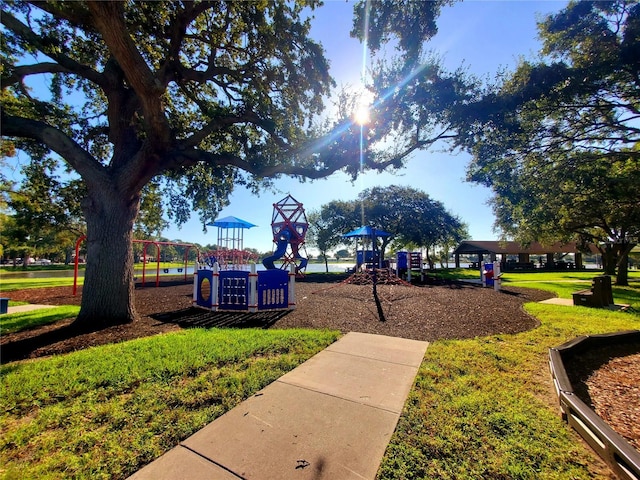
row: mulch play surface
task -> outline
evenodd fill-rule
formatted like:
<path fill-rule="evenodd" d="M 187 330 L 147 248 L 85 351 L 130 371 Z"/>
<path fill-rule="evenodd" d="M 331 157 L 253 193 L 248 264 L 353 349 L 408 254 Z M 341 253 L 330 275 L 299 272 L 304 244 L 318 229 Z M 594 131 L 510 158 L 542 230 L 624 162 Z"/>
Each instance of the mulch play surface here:
<path fill-rule="evenodd" d="M 140 318 L 133 323 L 116 326 L 90 333 L 80 333 L 69 327 L 71 321 L 59 322 L 54 325 L 2 336 L 2 362 L 64 353 L 92 346 L 128 340 L 194 326 L 288 328 L 296 327 L 337 329 L 344 332 L 355 331 L 431 341 L 439 339 L 469 338 L 501 333 L 516 333 L 533 328 L 538 322 L 521 308 L 524 302 L 543 300 L 552 297 L 549 293 L 530 289 L 506 288 L 499 292 L 471 284 L 454 282 L 420 286 L 409 285 L 403 282 L 379 284 L 377 289 L 385 321 L 380 321 L 370 285 L 354 282 L 346 276 L 312 274 L 296 283 L 296 306 L 294 310 L 251 313 L 210 312 L 192 306 L 193 284 L 167 280 L 158 287 L 137 288 L 135 294 L 136 309 Z M 51 287 L 39 289 L 28 289 L 11 292 L 11 300 L 40 304 L 63 305 L 81 304 L 81 291 L 73 297 L 71 287 Z"/>

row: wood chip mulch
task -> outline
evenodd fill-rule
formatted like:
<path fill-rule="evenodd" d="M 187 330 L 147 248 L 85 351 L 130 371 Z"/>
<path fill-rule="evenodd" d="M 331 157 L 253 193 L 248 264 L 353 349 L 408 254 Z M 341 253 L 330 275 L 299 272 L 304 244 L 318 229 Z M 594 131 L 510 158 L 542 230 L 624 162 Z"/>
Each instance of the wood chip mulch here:
<path fill-rule="evenodd" d="M 550 293 L 530 289 L 508 288 L 499 292 L 471 284 L 452 282 L 418 286 L 388 280 L 378 285 L 377 289 L 386 322 L 379 321 L 371 285 L 357 281 L 354 276 L 325 276 L 313 274 L 296 282 L 296 306 L 294 310 L 261 315 L 202 311 L 192 307 L 193 283 L 165 281 L 158 288 L 151 286 L 136 289 L 135 302 L 139 318 L 136 322 L 112 327 L 92 333 L 78 333 L 66 328 L 70 322 L 59 322 L 54 325 L 2 336 L 2 360 L 6 361 L 63 353 L 91 346 L 120 341 L 176 330 L 188 326 L 261 326 L 271 328 L 324 328 L 372 333 L 431 341 L 439 339 L 469 338 L 500 333 L 515 333 L 534 328 L 538 322 L 522 309 L 522 303 L 550 298 Z M 57 305 L 80 304 L 82 291 L 73 297 L 71 287 L 52 287 L 11 292 L 10 299 L 33 303 Z"/>
<path fill-rule="evenodd" d="M 579 354 L 569 360 L 565 365 L 573 388 L 576 395 L 591 408 L 620 435 L 628 441 L 633 448 L 640 451 L 640 342 L 629 342 L 629 343 L 607 347 L 593 348 Z"/>
<path fill-rule="evenodd" d="M 591 375 L 587 381 L 588 388 L 594 405 L 595 412 L 610 425 L 616 425 L 615 430 L 626 439 L 636 450 L 640 451 L 640 352 L 629 356 L 614 358 Z"/>

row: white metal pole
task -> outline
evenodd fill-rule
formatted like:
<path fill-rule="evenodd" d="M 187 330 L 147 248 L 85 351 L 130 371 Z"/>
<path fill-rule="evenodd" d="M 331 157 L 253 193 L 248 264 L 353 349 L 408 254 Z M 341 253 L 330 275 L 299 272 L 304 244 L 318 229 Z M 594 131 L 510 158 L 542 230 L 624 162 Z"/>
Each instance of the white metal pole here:
<path fill-rule="evenodd" d="M 486 287 L 486 283 L 485 268 L 485 262 L 481 262 L 480 264 L 481 266 L 481 270 L 480 268 L 481 274 L 481 279 L 483 287 Z"/>
<path fill-rule="evenodd" d="M 500 262 L 496 261 L 494 262 L 493 263 L 493 268 L 494 290 L 496 291 L 500 291 L 501 287 L 501 283 Z"/>
<path fill-rule="evenodd" d="M 211 286 L 211 294 L 212 304 L 211 308 L 213 311 L 217 311 L 219 306 L 219 265 L 216 261 L 213 266 L 213 272 Z"/>
<path fill-rule="evenodd" d="M 196 266 L 194 271 L 193 282 L 193 297 L 192 302 L 193 304 L 197 304 L 197 300 L 198 280 L 198 265 L 196 260 Z"/>

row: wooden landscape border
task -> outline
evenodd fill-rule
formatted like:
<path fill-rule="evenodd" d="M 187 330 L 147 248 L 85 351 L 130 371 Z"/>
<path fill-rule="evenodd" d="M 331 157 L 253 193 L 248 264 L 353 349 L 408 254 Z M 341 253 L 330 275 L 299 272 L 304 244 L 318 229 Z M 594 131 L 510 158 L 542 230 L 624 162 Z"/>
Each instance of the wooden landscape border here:
<path fill-rule="evenodd" d="M 565 367 L 564 362 L 573 356 L 590 349 L 608 345 L 617 345 L 640 341 L 640 330 L 632 330 L 617 333 L 581 336 L 549 350 L 549 365 L 555 388 L 558 396 L 563 419 L 569 423 L 602 458 L 619 478 L 626 480 L 640 480 L 640 453 L 615 431 L 586 404 L 575 394 Z"/>

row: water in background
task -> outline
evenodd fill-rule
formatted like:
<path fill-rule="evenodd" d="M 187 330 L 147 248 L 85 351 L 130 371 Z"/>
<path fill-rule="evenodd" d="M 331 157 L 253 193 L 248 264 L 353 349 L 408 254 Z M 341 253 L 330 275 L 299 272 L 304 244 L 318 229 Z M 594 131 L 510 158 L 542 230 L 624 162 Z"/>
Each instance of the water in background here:
<path fill-rule="evenodd" d="M 44 270 L 42 271 L 29 271 L 3 272 L 1 275 L 6 278 L 11 278 L 15 279 L 22 278 L 73 278 L 74 274 L 74 270 Z M 344 272 L 349 268 L 353 267 L 355 263 L 329 263 L 329 272 Z M 159 271 L 160 275 L 185 275 L 184 268 L 164 268 L 161 266 Z M 324 264 L 311 263 L 307 265 L 306 273 L 322 273 L 326 272 L 326 268 Z M 145 271 L 146 278 L 155 278 L 157 270 L 155 265 L 148 265 Z M 142 267 L 136 266 L 134 271 L 136 276 L 140 277 L 143 272 Z M 193 265 L 189 265 L 186 270 L 187 275 L 192 274 L 194 270 Z M 262 264 L 257 264 L 257 271 L 266 270 Z M 84 277 L 84 269 L 78 270 L 78 277 Z"/>
<path fill-rule="evenodd" d="M 7 278 L 73 278 L 74 274 L 73 270 L 46 270 L 44 271 L 30 271 L 24 272 L 20 271 L 14 272 L 4 272 L 0 275 Z M 355 262 L 342 262 L 338 263 L 328 263 L 329 272 L 334 273 L 338 272 L 342 273 L 355 266 Z M 326 268 L 324 263 L 309 263 L 306 269 L 306 273 L 326 273 Z M 161 265 L 159 275 L 184 275 L 184 269 L 172 268 L 163 268 Z M 155 277 L 156 273 L 156 269 L 155 265 L 148 265 L 145 271 L 145 276 L 150 279 Z M 136 264 L 135 275 L 139 278 L 143 272 L 141 267 Z M 187 267 L 186 275 L 193 274 L 193 265 Z M 598 267 L 594 264 L 585 264 L 586 269 L 594 269 Z M 257 271 L 266 270 L 262 264 L 257 264 Z M 78 277 L 84 277 L 84 270 L 78 270 Z M 461 268 L 468 268 L 469 263 L 461 263 Z M 440 269 L 440 265 L 436 265 L 436 269 Z M 454 268 L 453 262 L 449 268 Z"/>

